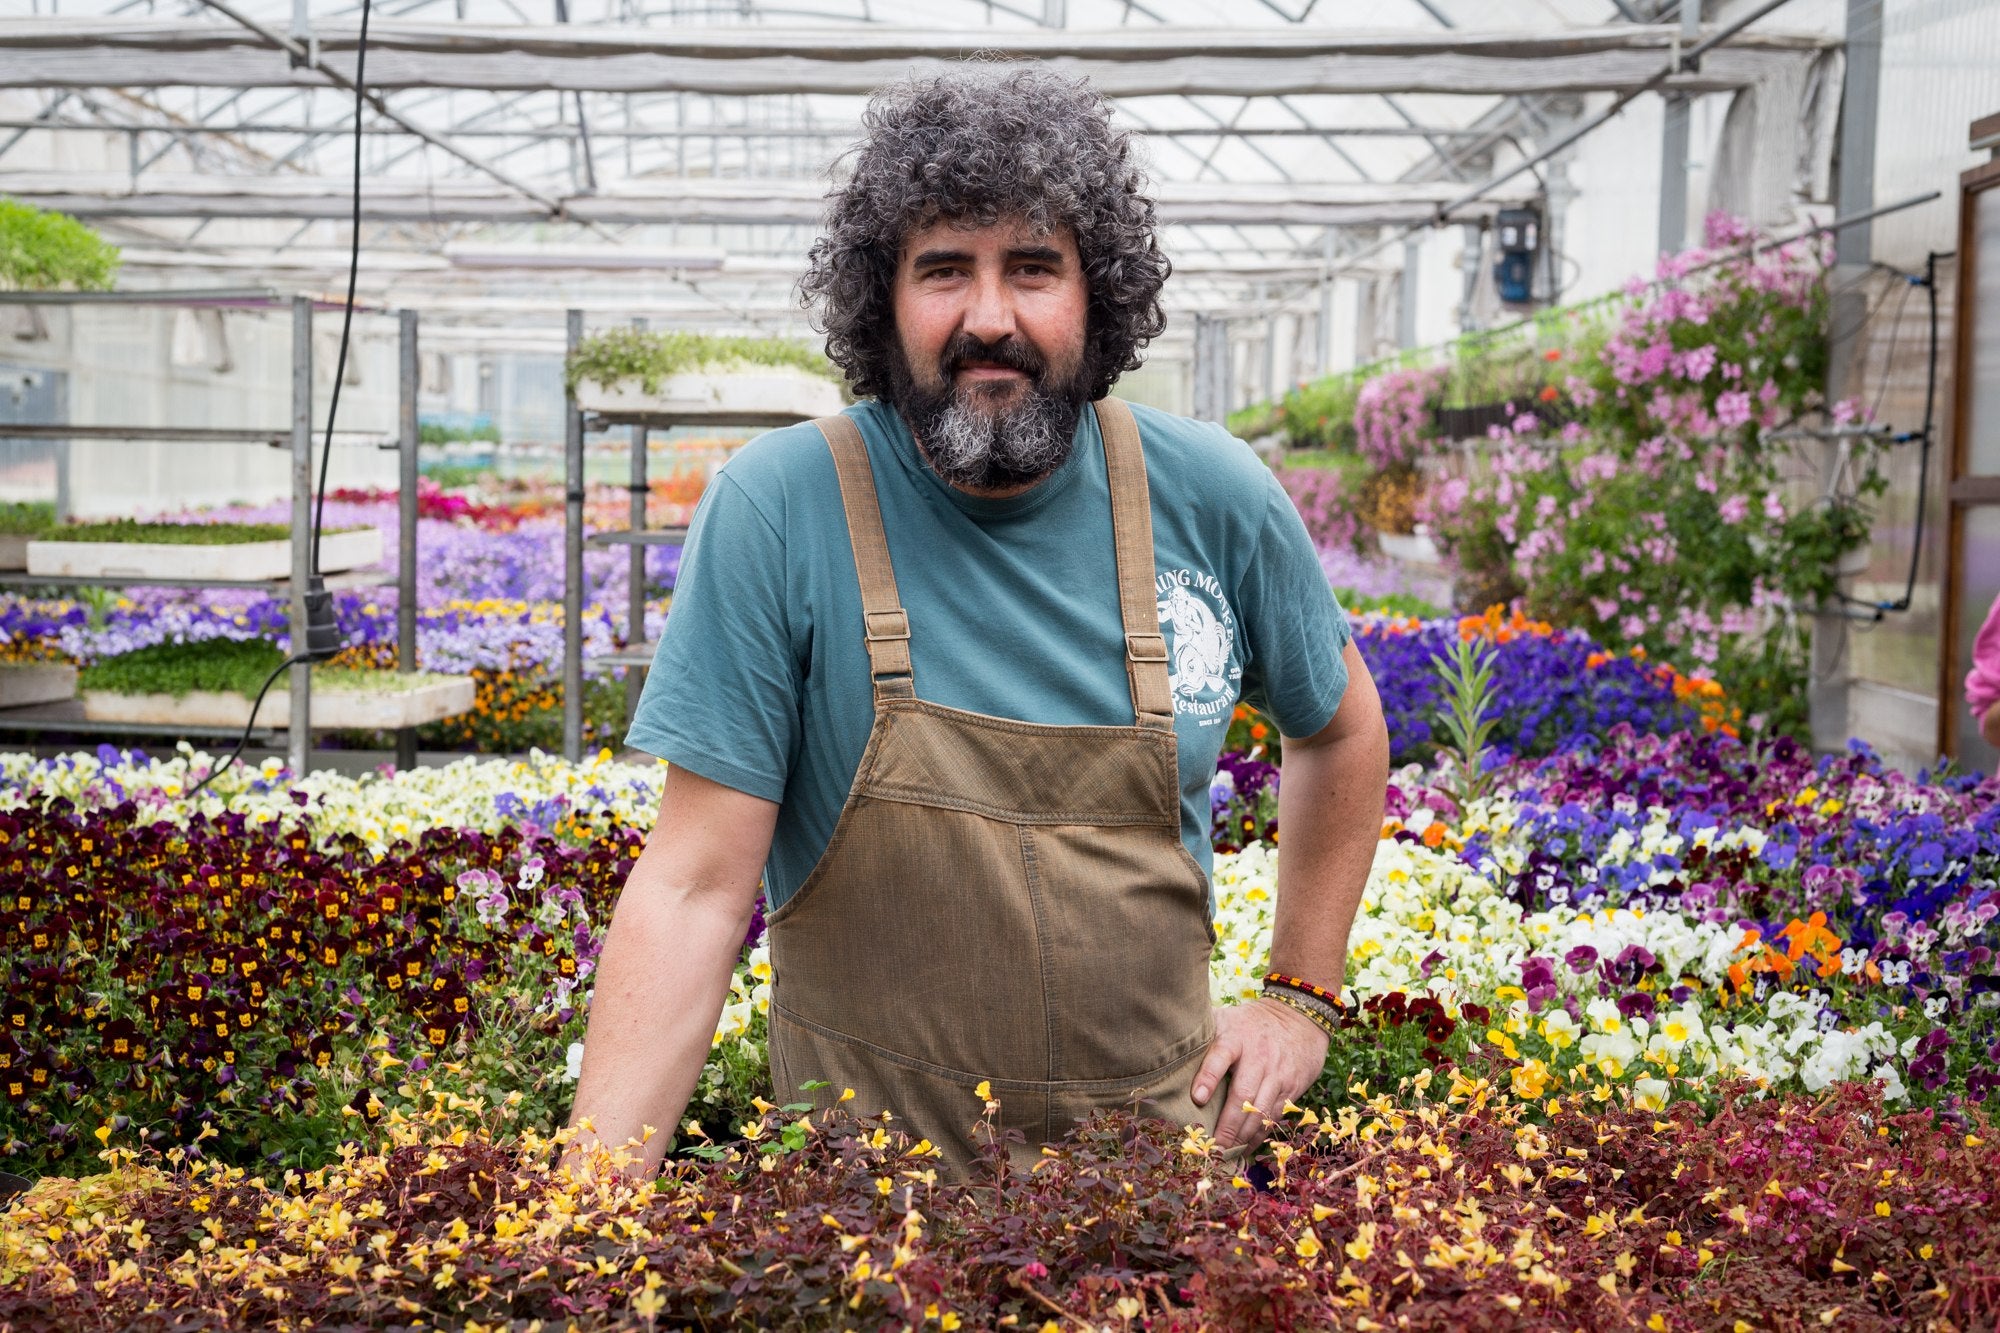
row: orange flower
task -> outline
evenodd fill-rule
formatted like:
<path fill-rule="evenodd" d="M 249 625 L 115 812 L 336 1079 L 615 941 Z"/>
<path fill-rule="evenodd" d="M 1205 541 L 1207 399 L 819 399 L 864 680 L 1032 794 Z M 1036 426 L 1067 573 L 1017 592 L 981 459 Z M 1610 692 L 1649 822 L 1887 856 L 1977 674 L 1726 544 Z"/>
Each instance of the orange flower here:
<path fill-rule="evenodd" d="M 1553 386 L 1545 386 L 1538 394 L 1539 400 L 1546 403 L 1555 401 L 1559 396 L 1559 390 Z"/>
<path fill-rule="evenodd" d="M 1543 353 L 1544 359 L 1549 362 L 1554 362 L 1559 360 L 1562 354 L 1560 349 L 1550 348 Z"/>

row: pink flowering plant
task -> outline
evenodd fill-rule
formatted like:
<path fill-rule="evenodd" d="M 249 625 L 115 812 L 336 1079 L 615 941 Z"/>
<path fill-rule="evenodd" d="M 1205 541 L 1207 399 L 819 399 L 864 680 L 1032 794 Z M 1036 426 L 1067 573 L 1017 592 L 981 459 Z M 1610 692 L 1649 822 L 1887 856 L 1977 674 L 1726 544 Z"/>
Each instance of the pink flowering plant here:
<path fill-rule="evenodd" d="M 1436 438 L 1434 415 L 1446 374 L 1440 366 L 1398 368 L 1368 379 L 1354 399 L 1354 423 L 1357 450 L 1378 470 L 1384 472 L 1414 467 L 1427 445 Z"/>
<path fill-rule="evenodd" d="M 1863 415 L 1853 404 L 1825 405 L 1827 298 L 1821 249 L 1801 242 L 1717 261 L 1716 254 L 1746 239 L 1746 229 L 1720 216 L 1709 219 L 1708 247 L 1664 259 L 1654 284 L 1632 286 L 1626 306 L 1600 338 L 1585 337 L 1572 362 L 1553 403 L 1524 402 L 1509 425 L 1494 428 L 1487 445 L 1430 489 L 1420 507 L 1443 548 L 1483 598 L 1522 596 L 1533 614 L 1582 628 L 1610 648 L 1640 648 L 1720 678 L 1747 710 L 1791 731 L 1800 726 L 1810 613 L 1838 597 L 1835 563 L 1867 540 L 1873 499 L 1885 489 L 1880 440 L 1847 436 L 1846 487 L 1835 494 L 1813 495 L 1816 438 L 1793 435 L 1788 428 L 1822 422 L 1848 426 Z"/>

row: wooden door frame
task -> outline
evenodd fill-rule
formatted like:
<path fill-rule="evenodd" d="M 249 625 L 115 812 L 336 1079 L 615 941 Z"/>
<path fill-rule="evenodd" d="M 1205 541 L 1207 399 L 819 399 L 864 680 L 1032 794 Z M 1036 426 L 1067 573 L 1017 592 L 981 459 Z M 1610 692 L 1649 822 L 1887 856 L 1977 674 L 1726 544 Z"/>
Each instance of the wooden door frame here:
<path fill-rule="evenodd" d="M 1975 221 L 1978 197 L 1990 190 L 2000 190 L 2000 158 L 1961 173 L 1954 317 L 1953 380 L 1950 402 L 1951 449 L 1947 493 L 1946 543 L 1940 638 L 1938 754 L 1957 758 L 1958 712 L 1964 705 L 1956 652 L 1964 619 L 1962 603 L 1964 571 L 1963 546 L 1966 510 L 2000 504 L 2000 475 L 1966 476 L 1970 439 L 1968 420 L 1971 398 L 1975 324 L 1973 306 L 1979 272 Z"/>

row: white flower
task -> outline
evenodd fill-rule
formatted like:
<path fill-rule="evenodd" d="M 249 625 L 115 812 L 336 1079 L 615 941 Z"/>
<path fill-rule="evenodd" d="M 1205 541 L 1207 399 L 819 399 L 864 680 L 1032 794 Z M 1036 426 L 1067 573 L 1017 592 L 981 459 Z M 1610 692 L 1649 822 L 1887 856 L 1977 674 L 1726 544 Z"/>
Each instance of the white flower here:
<path fill-rule="evenodd" d="M 566 1056 L 565 1080 L 571 1082 L 579 1081 L 582 1069 L 584 1052 L 584 1042 L 578 1041 L 570 1044 L 567 1049 Z"/>
<path fill-rule="evenodd" d="M 1636 1079 L 1632 1086 L 1633 1104 L 1642 1109 L 1657 1111 L 1665 1106 L 1670 1086 L 1663 1080 L 1652 1076 Z"/>

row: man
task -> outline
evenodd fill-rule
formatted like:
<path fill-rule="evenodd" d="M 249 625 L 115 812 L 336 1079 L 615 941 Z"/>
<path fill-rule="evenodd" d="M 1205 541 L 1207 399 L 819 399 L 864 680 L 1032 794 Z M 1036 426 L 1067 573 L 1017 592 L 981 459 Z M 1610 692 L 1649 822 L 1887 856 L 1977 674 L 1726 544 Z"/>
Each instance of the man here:
<path fill-rule="evenodd" d="M 1348 932 L 1379 834 L 1388 758 L 1380 703 L 1296 512 L 1266 467 L 1219 428 L 1104 398 L 1164 323 L 1157 297 L 1169 270 L 1128 141 L 1089 86 L 1020 67 L 1008 74 L 969 71 L 888 89 L 872 100 L 850 180 L 836 192 L 802 287 L 860 401 L 841 417 L 760 436 L 718 472 L 694 521 L 668 625 L 631 730 L 631 744 L 671 761 L 658 822 L 618 904 L 598 973 L 573 1121 L 615 1146 L 676 1125 L 698 1076 L 762 878 L 768 900 L 774 976 L 770 1045 L 778 1100 L 823 1081 L 816 1095 L 932 1139 L 954 1172 L 971 1163 L 984 1082 L 1026 1157 L 1094 1111 L 1123 1106 L 1212 1128 L 1223 1147 L 1248 1144 L 1323 1068 L 1332 1009 L 1310 989 L 1339 990 Z M 1210 1009 L 1209 781 L 1239 694 L 1273 716 L 1285 738 L 1280 813 L 1285 839 L 1272 961 L 1267 999 Z M 664 1131 L 645 1140 L 643 1170 L 664 1152 Z"/>

